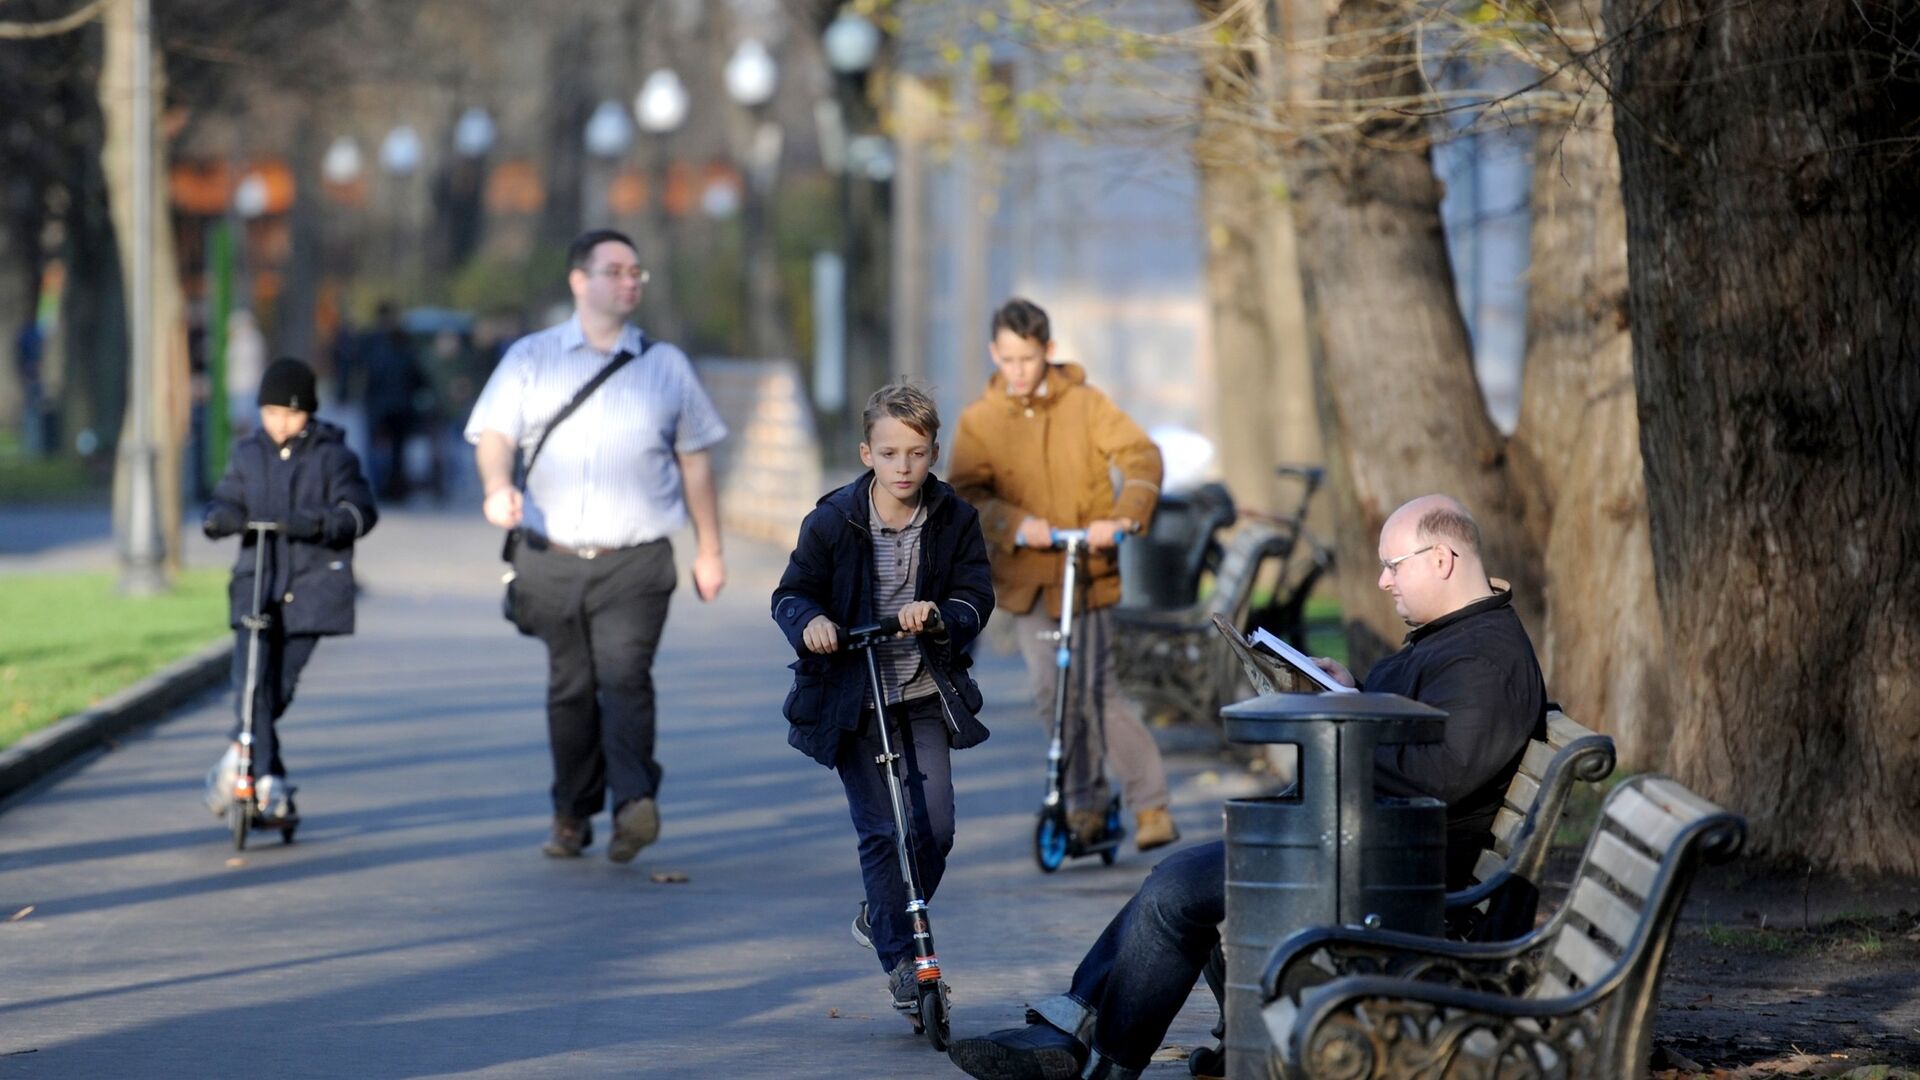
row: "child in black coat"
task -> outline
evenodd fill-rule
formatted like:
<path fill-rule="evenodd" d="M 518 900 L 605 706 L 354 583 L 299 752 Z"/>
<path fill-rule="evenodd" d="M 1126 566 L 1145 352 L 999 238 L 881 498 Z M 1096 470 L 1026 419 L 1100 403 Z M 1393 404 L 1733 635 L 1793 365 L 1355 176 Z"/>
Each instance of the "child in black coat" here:
<path fill-rule="evenodd" d="M 976 512 L 929 472 L 937 459 L 939 419 L 931 399 L 914 387 L 895 385 L 878 390 L 867 404 L 861 455 L 870 472 L 820 499 L 801 527 L 799 541 L 772 599 L 772 614 L 796 653 L 794 682 L 785 706 L 791 745 L 840 773 L 856 831 L 866 897 L 853 920 L 854 938 L 877 953 L 896 1009 L 909 1013 L 919 1006 L 907 898 L 895 854 L 894 824 L 876 722 L 876 707 L 885 713 L 905 762 L 906 786 L 912 795 L 912 853 L 925 900 L 934 897 L 954 838 L 954 798 L 948 751 L 978 745 L 989 733 L 975 716 L 983 704 L 965 647 L 980 633 L 993 609 L 992 575 Z M 877 646 L 885 701 L 873 703 L 862 658 L 839 649 L 840 631 L 895 615 L 908 635 Z"/>
<path fill-rule="evenodd" d="M 210 539 L 243 534 L 230 586 L 230 623 L 237 635 L 231 676 L 235 692 L 235 719 L 229 748 L 207 777 L 206 802 L 216 816 L 226 814 L 239 768 L 249 634 L 242 621 L 252 613 L 256 559 L 254 522 L 274 521 L 262 565 L 262 611 L 269 623 L 261 633 L 256 675 L 252 756 L 256 801 L 262 818 L 281 819 L 291 813 L 291 794 L 274 724 L 292 701 L 297 680 L 321 636 L 351 634 L 354 628 L 353 546 L 378 520 L 373 497 L 355 454 L 345 444 L 341 428 L 312 417 L 317 403 L 313 370 L 299 360 L 283 357 L 267 367 L 259 393 L 261 427 L 233 445 L 226 470 L 206 511 L 203 527 Z"/>

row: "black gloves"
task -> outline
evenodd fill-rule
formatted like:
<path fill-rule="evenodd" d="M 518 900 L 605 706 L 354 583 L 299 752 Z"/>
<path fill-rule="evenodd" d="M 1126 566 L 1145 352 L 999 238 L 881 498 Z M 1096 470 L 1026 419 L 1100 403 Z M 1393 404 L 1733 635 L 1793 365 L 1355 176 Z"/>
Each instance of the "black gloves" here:
<path fill-rule="evenodd" d="M 283 527 L 289 538 L 299 540 L 313 540 L 321 537 L 325 519 L 323 514 L 309 510 L 294 510 Z"/>
<path fill-rule="evenodd" d="M 218 503 L 209 507 L 203 522 L 203 531 L 209 539 L 219 539 L 242 531 L 246 525 L 245 517 L 241 510 L 229 504 Z"/>

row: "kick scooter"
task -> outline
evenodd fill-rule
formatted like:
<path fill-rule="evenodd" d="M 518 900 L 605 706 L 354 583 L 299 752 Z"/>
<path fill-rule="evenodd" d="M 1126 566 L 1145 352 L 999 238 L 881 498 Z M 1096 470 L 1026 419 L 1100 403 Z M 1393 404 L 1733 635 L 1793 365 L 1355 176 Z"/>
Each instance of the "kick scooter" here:
<path fill-rule="evenodd" d="M 1126 833 L 1122 822 L 1120 797 L 1116 793 L 1107 806 L 1101 831 L 1093 837 L 1081 839 L 1069 829 L 1062 789 L 1064 762 L 1064 725 L 1070 698 L 1073 620 L 1079 599 L 1076 589 L 1078 564 L 1087 544 L 1086 529 L 1051 529 L 1052 546 L 1064 551 L 1061 613 L 1058 629 L 1042 636 L 1056 643 L 1054 705 L 1047 761 L 1046 792 L 1036 823 L 1033 853 L 1042 872 L 1053 873 L 1068 859 L 1098 855 L 1105 865 L 1112 865 Z M 1116 534 L 1117 542 L 1126 534 Z"/>
<path fill-rule="evenodd" d="M 895 844 L 908 901 L 905 909 L 912 931 L 917 1002 L 910 1014 L 916 1033 L 925 1033 L 934 1050 L 944 1052 L 949 1042 L 949 999 L 931 934 L 929 909 L 921 891 L 911 851 L 911 820 L 903 787 L 902 754 L 894 748 L 885 718 L 885 694 L 873 646 L 901 633 L 898 617 L 888 617 L 876 623 L 843 631 L 842 647 L 864 653 L 882 750 L 874 762 L 885 767 L 896 832 Z"/>
<path fill-rule="evenodd" d="M 251 614 L 241 620 L 249 633 L 242 705 L 242 726 L 238 766 L 228 817 L 235 849 L 244 851 L 249 828 L 278 828 L 284 844 L 292 842 L 300 820 L 289 796 L 287 816 L 273 819 L 263 817 L 256 806 L 253 755 L 256 696 L 259 682 L 260 634 L 271 626 L 272 616 L 262 611 L 266 549 L 278 524 L 268 521 L 254 521 L 247 524 L 255 537 L 256 557 Z"/>

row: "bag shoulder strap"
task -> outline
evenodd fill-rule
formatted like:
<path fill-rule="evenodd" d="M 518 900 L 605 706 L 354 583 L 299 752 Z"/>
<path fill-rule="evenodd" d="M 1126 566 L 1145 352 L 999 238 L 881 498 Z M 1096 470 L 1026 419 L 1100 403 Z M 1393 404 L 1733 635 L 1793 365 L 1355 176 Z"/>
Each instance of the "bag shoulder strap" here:
<path fill-rule="evenodd" d="M 530 471 L 554 429 L 571 415 L 606 381 L 629 362 L 647 353 L 655 344 L 642 336 L 638 354 L 622 348 L 590 379 L 578 390 L 570 401 L 548 422 L 540 437 L 520 468 L 519 475 L 522 482 Z"/>

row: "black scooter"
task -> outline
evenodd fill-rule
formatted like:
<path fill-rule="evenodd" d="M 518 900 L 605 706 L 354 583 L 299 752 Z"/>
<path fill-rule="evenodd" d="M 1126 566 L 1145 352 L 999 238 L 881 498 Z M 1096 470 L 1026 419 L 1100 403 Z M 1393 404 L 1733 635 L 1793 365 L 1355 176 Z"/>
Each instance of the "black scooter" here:
<path fill-rule="evenodd" d="M 931 933 L 929 908 L 920 887 L 912 853 L 911 815 L 903 785 L 903 755 L 894 748 L 884 706 L 886 696 L 873 646 L 898 635 L 902 630 L 897 617 L 888 617 L 876 623 L 842 631 L 841 648 L 861 651 L 864 655 L 878 721 L 877 726 L 883 751 L 874 760 L 885 767 L 895 826 L 895 846 L 908 899 L 905 910 L 912 930 L 917 997 L 916 1007 L 908 1013 L 917 1033 L 924 1033 L 935 1050 L 945 1052 L 949 1041 L 949 989 L 944 980 Z"/>
<path fill-rule="evenodd" d="M 259 683 L 260 634 L 271 626 L 272 616 L 262 611 L 265 568 L 265 552 L 278 525 L 267 520 L 247 523 L 255 538 L 256 557 L 251 614 L 242 618 L 242 624 L 249 632 L 242 704 L 242 724 L 238 768 L 232 795 L 232 803 L 227 812 L 235 850 L 245 850 L 249 829 L 279 829 L 284 844 L 292 843 L 300 821 L 289 793 L 287 815 L 269 819 L 261 814 L 256 802 L 253 756 L 256 694 Z"/>

